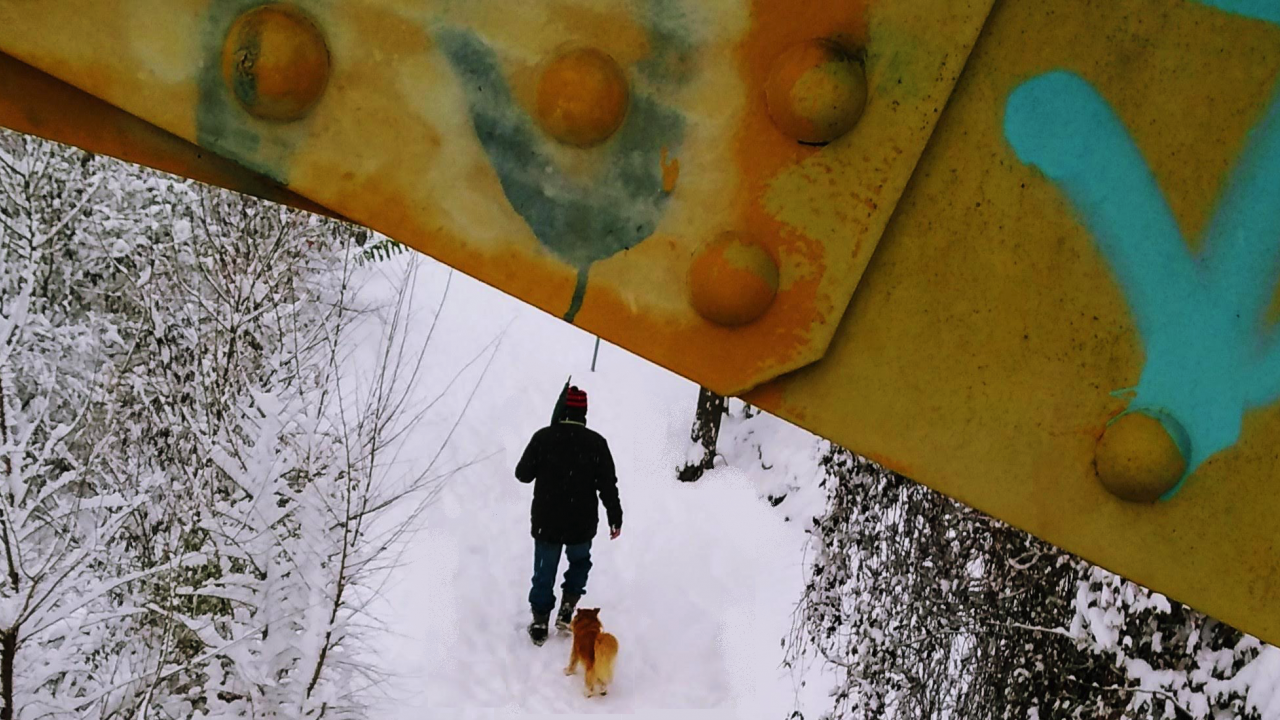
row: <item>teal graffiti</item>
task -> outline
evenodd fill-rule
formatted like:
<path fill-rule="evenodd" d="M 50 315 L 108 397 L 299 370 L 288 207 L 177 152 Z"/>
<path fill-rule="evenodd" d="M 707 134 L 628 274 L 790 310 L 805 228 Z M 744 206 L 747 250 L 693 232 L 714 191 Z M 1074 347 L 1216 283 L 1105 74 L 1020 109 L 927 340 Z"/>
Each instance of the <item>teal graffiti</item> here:
<path fill-rule="evenodd" d="M 650 3 L 645 21 L 649 30 L 651 54 L 634 69 L 645 82 L 643 89 L 633 82 L 630 109 L 621 127 L 605 146 L 595 150 L 607 156 L 600 177 L 572 178 L 556 166 L 549 151 L 550 142 L 514 100 L 495 52 L 471 30 L 445 27 L 434 33 L 440 47 L 461 82 L 476 135 L 499 179 L 504 195 L 543 247 L 577 270 L 576 289 L 564 318 L 572 322 L 583 302 L 590 265 L 638 245 L 656 230 L 667 203 L 659 157 L 664 148 L 675 154 L 684 135 L 684 118 L 678 111 L 658 101 L 656 96 L 669 95 L 688 80 L 693 49 L 665 11 L 671 0 Z"/>
<path fill-rule="evenodd" d="M 1145 364 L 1127 412 L 1143 411 L 1163 420 L 1188 461 L 1185 474 L 1163 499 L 1173 496 L 1202 462 L 1239 441 L 1244 412 L 1280 400 L 1280 335 L 1265 323 L 1265 313 L 1280 275 L 1280 95 L 1275 95 L 1249 136 L 1205 230 L 1200 252 L 1194 257 L 1150 169 L 1121 120 L 1094 87 L 1074 73 L 1055 71 L 1035 77 L 1016 88 L 1007 101 L 1003 132 L 1022 162 L 1039 168 L 1071 201 L 1109 264 L 1127 300 L 1145 350 Z M 1220 0 L 1210 4 L 1269 19 L 1270 3 Z M 1180 434 L 1167 418 L 1176 419 L 1186 431 Z"/>
<path fill-rule="evenodd" d="M 1193 0 L 1201 3 L 1227 12 L 1273 23 L 1280 24 L 1280 0 Z"/>

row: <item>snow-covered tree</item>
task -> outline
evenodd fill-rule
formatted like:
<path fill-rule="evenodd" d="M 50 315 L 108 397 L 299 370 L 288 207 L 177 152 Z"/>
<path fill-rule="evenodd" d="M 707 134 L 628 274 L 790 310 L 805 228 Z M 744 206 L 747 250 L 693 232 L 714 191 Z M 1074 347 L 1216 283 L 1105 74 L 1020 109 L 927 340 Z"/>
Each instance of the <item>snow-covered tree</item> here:
<path fill-rule="evenodd" d="M 398 470 L 389 452 L 431 409 L 407 407 L 408 390 L 424 371 L 425 346 L 405 333 L 407 285 L 385 306 L 370 305 L 356 292 L 366 269 L 368 231 L 8 132 L 0 134 L 0 568 L 0 718 L 248 717 L 360 717 L 380 671 L 363 644 L 373 625 L 362 615 L 390 561 L 390 550 L 449 471 L 434 465 L 411 477 Z M 350 362 L 354 331 L 375 324 L 375 359 L 357 367 Z"/>
<path fill-rule="evenodd" d="M 92 311 L 94 300 L 66 267 L 68 259 L 89 276 L 106 276 L 98 250 L 76 244 L 104 177 L 87 154 L 69 151 L 44 152 L 44 143 L 6 133 L 0 136 L 0 400 L 0 543 L 4 573 L 0 583 L 0 717 L 8 719 L 47 715 L 59 708 L 53 697 L 61 691 L 76 692 L 92 673 L 96 655 L 110 648 L 114 632 L 104 625 L 108 596 L 129 578 L 105 559 L 120 549 L 121 529 L 131 503 L 97 482 L 101 441 L 94 424 L 104 404 L 103 376 L 115 328 L 109 320 Z"/>
<path fill-rule="evenodd" d="M 996 718 L 1007 720 L 1034 718 L 1259 718 L 1270 697 L 1279 652 L 1234 629 L 1081 560 L 833 445 L 823 459 L 828 506 L 813 522 L 810 579 L 789 640 L 787 662 L 797 670 L 817 661 L 834 670 L 839 680 L 824 718 Z"/>

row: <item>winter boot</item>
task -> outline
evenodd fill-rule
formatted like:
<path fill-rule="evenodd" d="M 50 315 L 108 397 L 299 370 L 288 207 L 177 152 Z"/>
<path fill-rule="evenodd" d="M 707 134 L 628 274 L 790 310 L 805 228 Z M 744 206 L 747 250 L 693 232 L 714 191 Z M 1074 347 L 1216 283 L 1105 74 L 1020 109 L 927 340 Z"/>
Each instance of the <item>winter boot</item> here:
<path fill-rule="evenodd" d="M 565 594 L 562 598 L 562 602 L 560 606 L 556 621 L 556 627 L 559 632 L 564 633 L 569 632 L 575 608 L 580 596 L 576 595 Z"/>
<path fill-rule="evenodd" d="M 532 621 L 528 627 L 528 633 L 532 641 L 536 646 L 540 646 L 544 644 L 548 635 L 548 627 L 550 616 L 550 612 L 540 612 L 534 611 Z"/>

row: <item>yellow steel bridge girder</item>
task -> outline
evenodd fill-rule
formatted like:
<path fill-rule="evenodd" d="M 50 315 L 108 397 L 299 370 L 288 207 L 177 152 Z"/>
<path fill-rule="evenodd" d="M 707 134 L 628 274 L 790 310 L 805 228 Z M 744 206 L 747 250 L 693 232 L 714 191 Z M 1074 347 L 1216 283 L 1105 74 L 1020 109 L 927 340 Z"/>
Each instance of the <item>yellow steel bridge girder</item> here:
<path fill-rule="evenodd" d="M 1280 642 L 1280 492 L 1280 411 L 1273 396 L 1221 410 L 1217 404 L 1243 383 L 1280 380 L 1280 365 L 1249 365 L 1273 344 L 1280 196 L 1276 86 L 1280 73 L 1280 25 L 1184 0 L 1008 1 L 997 4 L 824 359 L 754 391 L 747 398 L 957 499 L 1270 642 Z M 1192 472 L 1178 492 L 1160 502 L 1128 502 L 1107 491 L 1096 472 L 1130 459 L 1148 473 L 1166 490 L 1184 465 L 1215 446 L 1221 446 Z M 1205 245 L 1236 221 L 1238 264 L 1214 284 Z M 1052 89 L 1036 100 L 1050 111 L 1041 136 L 1026 137 L 1019 91 Z M 1265 301 L 1233 325 L 1217 325 L 1223 310 L 1234 315 L 1250 282 Z M 1218 352 L 1244 334 L 1243 362 L 1226 363 Z M 1051 158 L 1043 147 L 1065 141 L 1073 157 Z M 1143 282 L 1154 276 L 1155 303 L 1141 305 Z M 1140 419 L 1162 415 L 1167 432 L 1142 428 Z M 1241 198 L 1251 172 L 1262 193 Z M 1218 437 L 1233 421 L 1241 423 L 1238 438 Z M 1110 106 L 1110 120 L 1085 109 Z M 1201 276 L 1186 284 L 1182 264 Z M 1118 152 L 1131 142 L 1135 158 Z"/>

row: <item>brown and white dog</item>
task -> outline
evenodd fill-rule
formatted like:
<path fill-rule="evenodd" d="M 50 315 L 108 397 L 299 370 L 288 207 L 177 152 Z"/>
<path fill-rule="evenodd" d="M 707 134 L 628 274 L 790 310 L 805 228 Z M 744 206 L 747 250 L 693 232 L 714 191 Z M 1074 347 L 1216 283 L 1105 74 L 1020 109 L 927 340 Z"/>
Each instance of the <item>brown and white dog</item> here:
<path fill-rule="evenodd" d="M 579 661 L 583 664 L 585 672 L 585 697 L 592 697 L 595 693 L 598 685 L 600 695 L 607 695 L 608 685 L 612 680 L 614 665 L 618 650 L 618 641 L 613 635 L 603 632 L 599 617 L 599 608 L 593 609 L 578 609 L 575 617 L 572 622 L 573 639 L 569 664 L 565 669 L 565 675 L 574 675 Z"/>

